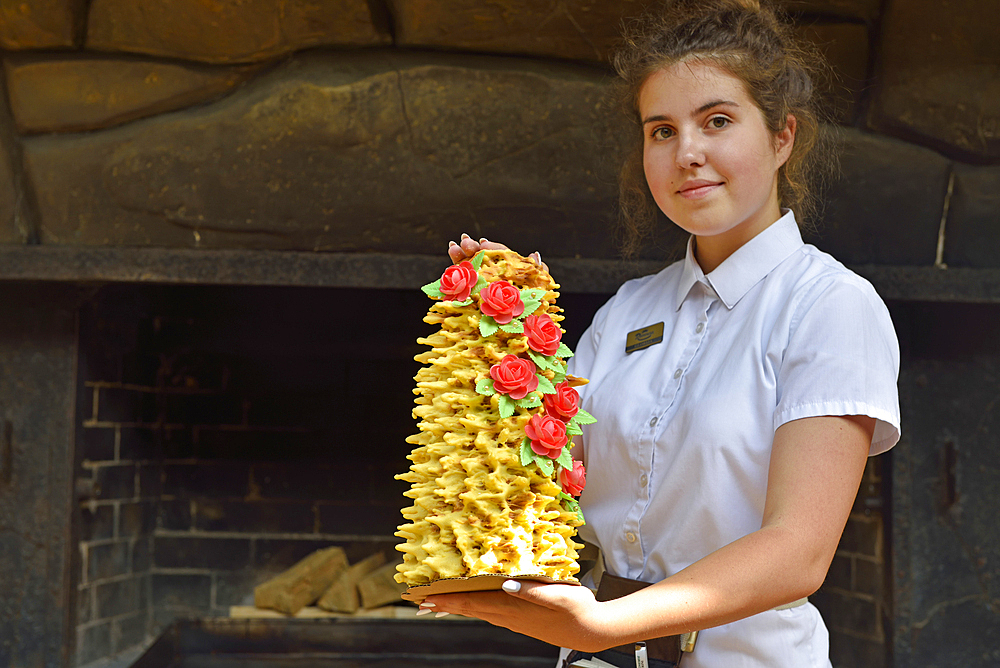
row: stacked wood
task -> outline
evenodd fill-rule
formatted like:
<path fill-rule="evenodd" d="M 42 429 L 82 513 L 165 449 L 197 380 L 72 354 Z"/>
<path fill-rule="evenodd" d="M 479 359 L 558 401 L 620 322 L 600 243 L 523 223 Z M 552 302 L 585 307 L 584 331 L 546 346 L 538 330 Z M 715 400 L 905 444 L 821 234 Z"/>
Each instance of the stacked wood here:
<path fill-rule="evenodd" d="M 333 612 L 355 613 L 360 607 L 358 585 L 361 580 L 374 570 L 385 563 L 384 553 L 376 552 L 345 570 L 323 594 L 317 603 L 318 608 Z"/>
<path fill-rule="evenodd" d="M 396 571 L 397 562 L 393 562 L 376 569 L 358 583 L 358 591 L 360 595 L 362 607 L 367 608 L 373 608 L 399 601 L 402 593 L 406 592 L 407 586 L 396 582 L 394 578 Z"/>
<path fill-rule="evenodd" d="M 274 609 L 289 615 L 293 615 L 306 606 L 315 602 L 348 567 L 348 562 L 344 550 L 339 547 L 331 547 L 313 553 L 303 559 L 288 570 L 256 587 L 254 591 L 255 605 L 259 608 Z"/>

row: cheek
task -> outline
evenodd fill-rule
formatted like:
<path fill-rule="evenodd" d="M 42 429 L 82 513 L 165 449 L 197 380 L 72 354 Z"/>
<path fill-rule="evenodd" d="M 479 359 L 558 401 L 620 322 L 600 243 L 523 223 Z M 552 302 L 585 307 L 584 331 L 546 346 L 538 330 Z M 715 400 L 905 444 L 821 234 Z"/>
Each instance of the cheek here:
<path fill-rule="evenodd" d="M 651 192 L 657 201 L 664 193 L 669 192 L 672 177 L 670 168 L 663 151 L 659 151 L 647 148 L 644 152 L 643 159 L 643 164 L 645 176 Z"/>

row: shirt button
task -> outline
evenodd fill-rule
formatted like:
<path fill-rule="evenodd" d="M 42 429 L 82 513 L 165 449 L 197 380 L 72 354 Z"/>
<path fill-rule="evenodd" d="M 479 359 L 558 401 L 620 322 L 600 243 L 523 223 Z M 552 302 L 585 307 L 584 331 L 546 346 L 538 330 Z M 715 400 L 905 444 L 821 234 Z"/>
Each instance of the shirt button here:
<path fill-rule="evenodd" d="M 700 333 L 703 331 L 704 327 L 704 323 L 699 323 L 696 328 L 696 333 Z"/>
<path fill-rule="evenodd" d="M 682 370 L 681 369 L 677 369 L 673 374 L 673 378 L 676 379 L 680 378 L 682 374 Z"/>
<path fill-rule="evenodd" d="M 648 479 L 647 475 L 643 474 L 640 478 L 640 484 L 643 488 L 644 487 L 648 484 Z"/>
<path fill-rule="evenodd" d="M 657 423 L 657 417 L 653 417 L 649 422 L 649 426 L 652 427 Z"/>
<path fill-rule="evenodd" d="M 626 539 L 629 543 L 633 543 L 636 541 L 636 537 L 634 533 L 630 532 L 629 531 L 626 535 Z"/>

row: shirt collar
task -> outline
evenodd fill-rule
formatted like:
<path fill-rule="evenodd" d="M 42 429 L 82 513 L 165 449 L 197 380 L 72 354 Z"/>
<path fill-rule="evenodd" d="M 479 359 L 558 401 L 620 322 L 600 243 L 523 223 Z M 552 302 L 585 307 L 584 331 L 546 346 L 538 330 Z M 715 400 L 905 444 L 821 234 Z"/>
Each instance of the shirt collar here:
<path fill-rule="evenodd" d="M 706 276 L 696 261 L 693 248 L 694 236 L 689 239 L 677 295 L 678 310 L 696 282 L 701 282 L 714 291 L 727 308 L 732 309 L 748 291 L 795 251 L 804 245 L 792 211 L 786 210 L 783 216 L 738 249 L 713 271 Z"/>

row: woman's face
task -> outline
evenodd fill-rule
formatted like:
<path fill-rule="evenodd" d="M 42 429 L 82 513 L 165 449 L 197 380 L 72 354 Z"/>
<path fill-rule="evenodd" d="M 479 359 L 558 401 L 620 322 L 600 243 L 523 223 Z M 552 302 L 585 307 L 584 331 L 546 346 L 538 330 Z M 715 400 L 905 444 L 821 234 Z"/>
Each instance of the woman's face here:
<path fill-rule="evenodd" d="M 711 271 L 733 252 L 780 217 L 777 195 L 777 170 L 788 159 L 794 138 L 794 117 L 789 117 L 789 125 L 775 136 L 766 127 L 762 113 L 747 93 L 741 80 L 720 67 L 700 60 L 672 65 L 653 73 L 640 88 L 639 105 L 644 135 L 643 161 L 646 179 L 657 205 L 673 222 L 696 237 L 696 256 L 704 271 Z"/>

